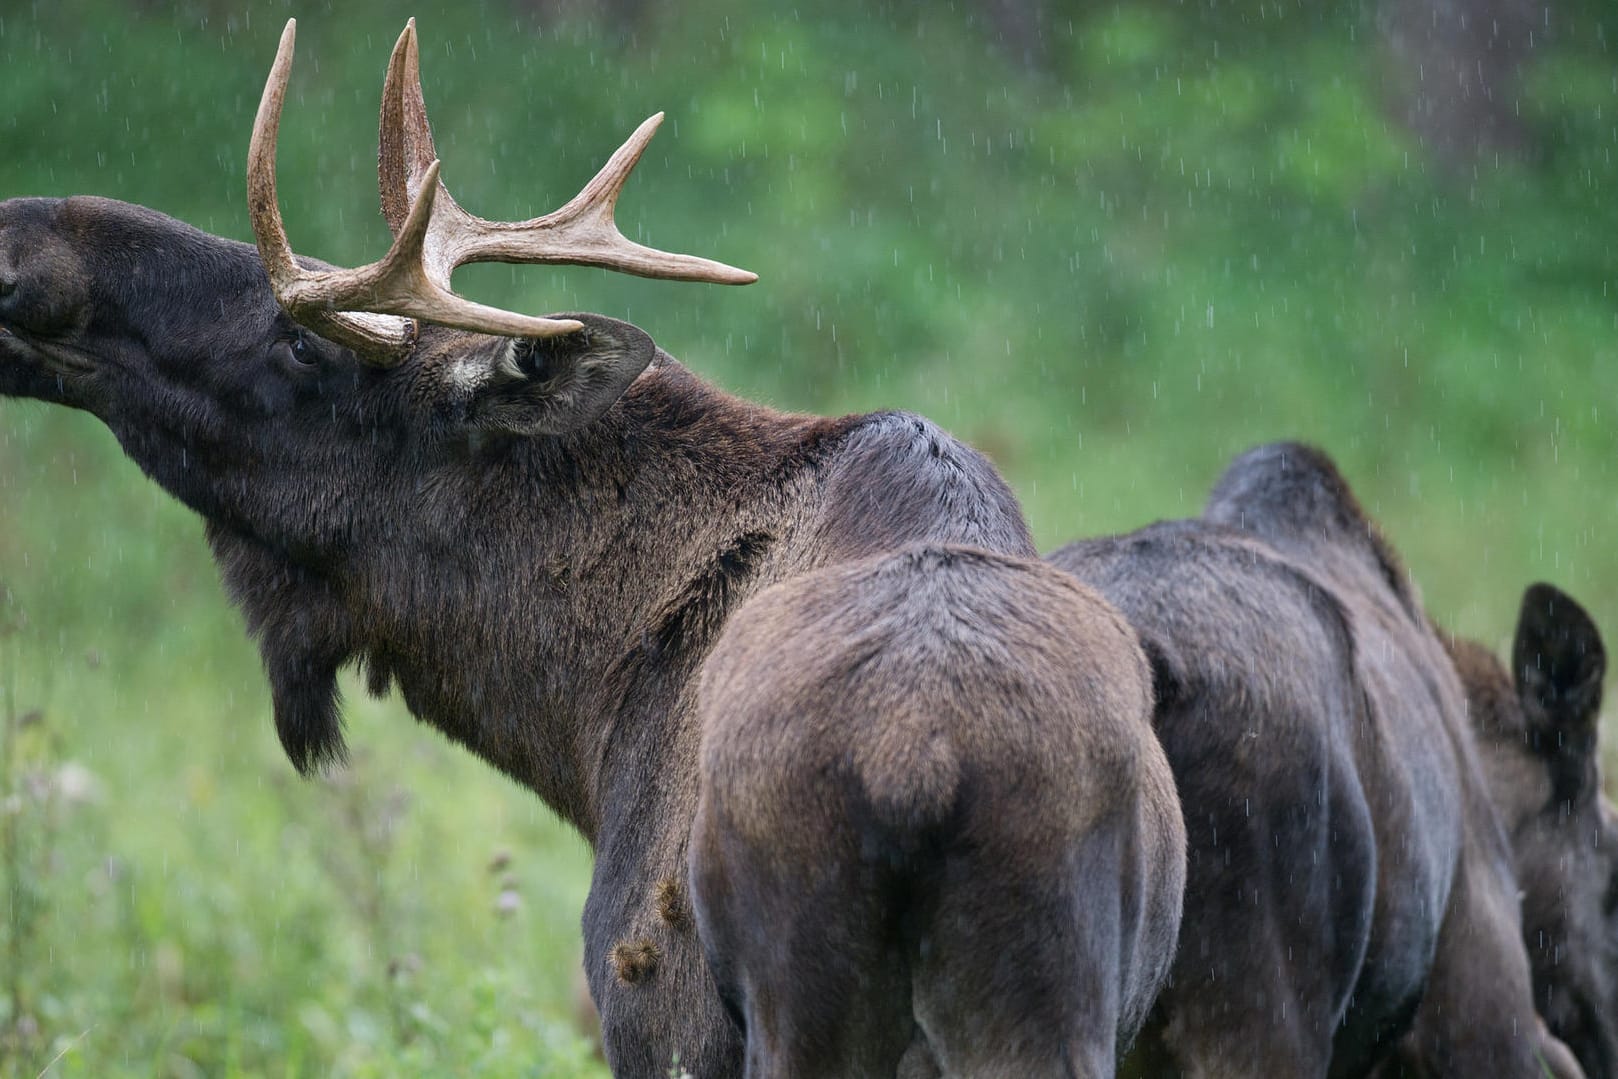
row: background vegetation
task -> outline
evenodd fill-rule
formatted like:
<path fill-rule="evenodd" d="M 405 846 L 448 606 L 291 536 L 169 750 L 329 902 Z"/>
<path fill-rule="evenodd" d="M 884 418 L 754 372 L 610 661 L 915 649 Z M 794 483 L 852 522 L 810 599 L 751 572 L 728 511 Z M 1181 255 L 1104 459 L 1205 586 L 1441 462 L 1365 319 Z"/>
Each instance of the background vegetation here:
<path fill-rule="evenodd" d="M 449 184 L 464 204 L 489 216 L 524 217 L 561 203 L 646 114 L 670 112 L 619 213 L 631 235 L 757 269 L 763 280 L 745 291 L 652 283 L 582 270 L 469 268 L 457 282 L 478 299 L 535 312 L 583 307 L 636 320 L 689 365 L 739 394 L 806 411 L 913 408 L 990 452 L 1021 494 L 1043 546 L 1194 511 L 1227 458 L 1258 441 L 1300 436 L 1329 448 L 1404 551 L 1442 620 L 1494 643 L 1507 637 L 1522 586 L 1541 577 L 1573 590 L 1617 633 L 1618 301 L 1615 278 L 1618 18 L 1605 3 L 1492 1 L 1493 31 L 1425 23 L 1422 0 L 1084 3 L 749 3 L 421 3 L 425 81 Z M 320 782 L 297 781 L 276 747 L 259 661 L 223 597 L 195 520 L 144 479 L 90 418 L 11 401 L 0 415 L 0 1075 L 604 1075 L 570 1018 L 588 852 L 534 799 L 408 720 L 401 705 L 349 695 L 354 767 Z M 281 191 L 293 242 L 302 252 L 356 265 L 384 249 L 374 190 L 375 98 L 401 16 L 379 0 L 260 6 L 91 2 L 0 6 L 0 195 L 98 193 L 145 203 L 223 235 L 247 239 L 242 170 L 251 117 L 283 18 L 300 16 L 300 56 L 281 142 Z"/>

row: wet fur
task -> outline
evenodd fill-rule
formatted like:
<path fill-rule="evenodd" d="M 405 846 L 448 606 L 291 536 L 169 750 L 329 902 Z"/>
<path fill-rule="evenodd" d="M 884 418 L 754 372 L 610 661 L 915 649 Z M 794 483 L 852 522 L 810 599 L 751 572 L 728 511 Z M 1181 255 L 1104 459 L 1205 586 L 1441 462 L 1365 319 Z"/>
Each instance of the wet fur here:
<path fill-rule="evenodd" d="M 1515 876 L 1467 729 L 1461 685 L 1397 556 L 1326 455 L 1309 447 L 1281 443 L 1245 453 L 1220 478 L 1202 519 L 1156 525 L 1129 536 L 1073 544 L 1050 557 L 1117 605 L 1140 633 L 1160 688 L 1155 724 L 1179 784 L 1190 847 L 1186 909 L 1175 970 L 1130 1064 L 1139 1074 L 1361 1076 L 1396 1052 L 1435 1075 L 1541 1076 L 1535 1052 L 1566 1049 L 1541 1040 L 1519 939 Z"/>
<path fill-rule="evenodd" d="M 1567 1044 L 1590 1079 L 1618 1077 L 1618 813 L 1602 792 L 1597 735 L 1606 653 L 1593 619 L 1570 597 L 1548 584 L 1535 584 L 1523 596 L 1512 654 L 1513 673 L 1477 641 L 1445 639 L 1467 694 L 1471 725 L 1495 809 L 1510 841 L 1522 896 L 1522 937 L 1529 958 L 1537 1009 L 1554 1035 Z"/>
<path fill-rule="evenodd" d="M 1045 565 L 965 548 L 924 545 L 816 570 L 763 590 L 734 614 L 701 679 L 702 790 L 690 854 L 698 922 L 722 990 L 746 1031 L 748 1079 L 822 1075 L 892 1077 L 902 1062 L 961 1076 L 1107 1076 L 1139 1027 L 1172 958 L 1184 877 L 1184 837 L 1168 766 L 1150 730 L 1151 676 L 1131 630 L 1105 601 Z"/>
<path fill-rule="evenodd" d="M 734 610 L 769 583 L 913 542 L 957 543 L 1029 557 L 1033 545 L 1012 494 L 985 459 L 923 419 L 895 412 L 832 419 L 784 414 L 728 396 L 699 380 L 627 323 L 581 314 L 586 330 L 517 356 L 508 340 L 427 327 L 407 364 L 379 371 L 293 324 L 276 306 L 256 252 L 142 208 L 91 197 L 0 202 L 0 274 L 17 286 L 1 303 L 0 391 L 93 411 L 148 474 L 202 516 L 223 577 L 265 659 L 278 733 L 292 763 L 305 772 L 342 759 L 345 747 L 335 676 L 344 666 L 363 666 L 372 693 L 398 689 L 411 712 L 536 792 L 593 843 L 597 861 L 584 915 L 586 969 L 616 1075 L 662 1077 L 674 1053 L 694 1075 L 737 1075 L 742 1039 L 721 1005 L 690 922 L 673 916 L 662 881 L 685 879 L 687 835 L 697 800 L 696 675 Z"/>
<path fill-rule="evenodd" d="M 1400 822 L 1407 830 L 1379 834 L 1379 902 L 1372 929 L 1372 941 L 1392 941 L 1398 930 L 1431 915 L 1396 892 L 1397 882 L 1410 873 L 1442 890 L 1434 949 L 1399 1056 L 1408 1068 L 1430 1076 L 1563 1076 L 1581 1074 L 1566 1047 L 1547 1034 L 1534 1011 L 1530 973 L 1520 942 L 1518 886 L 1508 842 L 1494 809 L 1467 722 L 1465 691 L 1411 580 L 1380 530 L 1360 507 L 1330 458 L 1312 447 L 1283 442 L 1249 451 L 1231 465 L 1214 489 L 1204 517 L 1244 528 L 1319 575 L 1341 597 L 1359 643 L 1360 669 L 1388 747 L 1385 799 L 1409 791 L 1412 812 Z M 1388 1029 L 1367 1023 L 1366 1007 L 1403 995 L 1405 984 L 1384 975 L 1370 982 L 1363 974 L 1333 1059 L 1334 1074 L 1358 1074 L 1358 1050 L 1369 1032 L 1380 1045 Z"/>
<path fill-rule="evenodd" d="M 1172 983 L 1164 992 L 1133 1065 L 1147 1076 L 1175 1067 L 1190 1075 L 1326 1075 L 1337 1031 L 1367 957 L 1378 872 L 1370 796 L 1362 779 L 1360 733 L 1368 721 L 1347 613 L 1322 583 L 1237 531 L 1199 521 L 1158 524 L 1127 536 L 1074 543 L 1049 557 L 1116 603 L 1143 639 L 1158 688 L 1154 725 L 1176 775 L 1190 844 L 1186 908 Z M 1144 1064 L 1155 1053 L 1158 1069 Z"/>

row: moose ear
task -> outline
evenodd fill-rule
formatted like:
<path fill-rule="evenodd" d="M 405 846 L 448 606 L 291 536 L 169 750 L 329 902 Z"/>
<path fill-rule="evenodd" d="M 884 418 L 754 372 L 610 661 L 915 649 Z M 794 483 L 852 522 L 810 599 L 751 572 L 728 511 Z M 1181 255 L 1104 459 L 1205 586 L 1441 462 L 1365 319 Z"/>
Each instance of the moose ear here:
<path fill-rule="evenodd" d="M 477 427 L 523 435 L 563 434 L 583 428 L 603 415 L 650 363 L 657 349 L 647 333 L 628 323 L 592 314 L 555 315 L 584 323 L 581 330 L 557 337 L 512 339 L 488 379 L 479 389 L 471 408 L 471 420 Z"/>
<path fill-rule="evenodd" d="M 1529 732 L 1539 753 L 1578 766 L 1573 786 L 1583 786 L 1586 762 L 1593 766 L 1597 724 L 1605 665 L 1605 651 L 1599 632 L 1587 612 L 1572 598 L 1551 585 L 1540 583 L 1530 586 L 1524 593 L 1513 650 L 1513 669 L 1518 695 L 1528 721 Z M 1577 791 L 1564 791 L 1569 797 Z"/>

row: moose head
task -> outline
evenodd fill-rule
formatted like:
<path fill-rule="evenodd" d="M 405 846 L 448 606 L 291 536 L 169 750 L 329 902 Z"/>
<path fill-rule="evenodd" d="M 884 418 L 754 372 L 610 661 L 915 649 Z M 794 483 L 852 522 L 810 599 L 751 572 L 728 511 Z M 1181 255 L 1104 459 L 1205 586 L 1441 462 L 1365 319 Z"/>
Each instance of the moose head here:
<path fill-rule="evenodd" d="M 291 554 L 296 566 L 321 570 L 396 532 L 405 506 L 418 533 L 452 544 L 465 505 L 449 490 L 479 479 L 455 465 L 517 437 L 578 433 L 597 421 L 659 354 L 648 336 L 631 325 L 597 315 L 538 319 L 477 304 L 450 291 L 450 272 L 467 262 L 570 263 L 676 280 L 747 283 L 756 275 L 708 260 L 653 250 L 624 239 L 612 221 L 618 195 L 662 117 L 649 118 L 572 201 L 553 213 L 522 223 L 485 221 L 464 211 L 443 187 L 421 92 L 416 32 L 412 19 L 394 48 L 382 93 L 379 182 L 382 208 L 396 239 L 382 260 L 356 270 L 336 269 L 291 254 L 276 199 L 275 146 L 293 57 L 295 22 L 288 22 L 257 114 L 249 157 L 249 202 L 258 249 L 201 232 L 149 209 L 102 198 L 16 199 L 0 204 L 0 394 L 34 397 L 88 410 L 103 420 L 142 469 L 207 520 L 216 546 L 240 542 Z M 268 649 L 279 731 L 293 762 L 304 770 L 342 751 L 329 692 L 291 693 L 292 673 L 277 679 L 278 652 Z"/>
<path fill-rule="evenodd" d="M 206 234 L 145 208 L 99 198 L 17 199 L 0 206 L 0 393 L 41 398 L 89 410 L 103 419 L 145 470 L 199 511 L 284 542 L 331 546 L 351 537 L 387 458 L 480 438 L 573 431 L 598 418 L 650 362 L 655 350 L 642 332 L 601 318 L 534 318 L 479 305 L 450 292 L 450 273 L 468 262 L 571 263 L 671 279 L 747 284 L 756 275 L 711 261 L 649 249 L 624 239 L 612 221 L 618 194 L 662 118 L 649 118 L 572 201 L 551 214 L 522 223 L 484 221 L 463 210 L 443 187 L 421 93 L 414 20 L 394 48 L 382 96 L 379 182 L 383 212 L 396 240 L 382 260 L 355 270 L 334 269 L 291 254 L 276 200 L 275 145 L 293 57 L 295 22 L 288 21 L 254 126 L 249 161 L 249 202 L 258 250 Z M 314 505 L 278 492 L 316 476 L 329 496 Z"/>
<path fill-rule="evenodd" d="M 1589 1077 L 1618 1077 L 1618 814 L 1601 789 L 1597 734 L 1607 653 L 1592 618 L 1575 600 L 1549 583 L 1529 586 L 1522 599 L 1509 673 L 1491 652 L 1475 642 L 1457 638 L 1446 641 L 1467 692 L 1471 722 L 1495 807 L 1510 838 L 1522 894 L 1523 937 L 1532 968 L 1537 1008 L 1553 1032 L 1569 1045 Z"/>

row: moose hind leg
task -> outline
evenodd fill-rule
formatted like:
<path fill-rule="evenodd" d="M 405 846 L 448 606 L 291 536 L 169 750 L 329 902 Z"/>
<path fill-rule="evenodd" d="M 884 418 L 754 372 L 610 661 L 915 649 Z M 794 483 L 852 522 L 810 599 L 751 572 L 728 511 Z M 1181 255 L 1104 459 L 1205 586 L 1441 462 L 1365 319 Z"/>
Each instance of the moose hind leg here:
<path fill-rule="evenodd" d="M 699 920 L 721 988 L 746 1029 L 746 1079 L 893 1079 L 916 1034 L 910 999 L 910 975 L 895 914 L 891 869 L 854 857 L 825 857 L 844 837 L 830 837 L 819 857 L 780 857 L 780 851 L 756 850 L 732 837 L 706 836 L 700 867 L 694 871 Z"/>
<path fill-rule="evenodd" d="M 1534 1010 L 1527 957 L 1522 948 L 1516 904 L 1508 892 L 1509 881 L 1491 873 L 1474 851 L 1468 851 L 1457 875 L 1428 982 L 1400 1056 L 1418 1060 L 1420 1074 L 1438 1079 L 1486 1075 L 1509 1079 L 1575 1079 L 1583 1074 L 1568 1048 L 1550 1033 Z"/>
<path fill-rule="evenodd" d="M 1031 851 L 1027 836 L 994 836 L 961 845 L 941 861 L 926 923 L 918 937 L 913 987 L 915 1015 L 944 1075 L 991 1079 L 1050 1076 L 1072 1079 L 1104 1079 L 1114 1074 L 1120 1010 L 1121 872 L 1119 838 L 1103 829 L 1061 851 Z"/>

